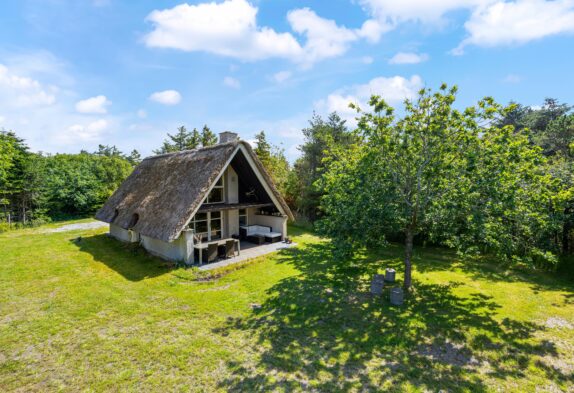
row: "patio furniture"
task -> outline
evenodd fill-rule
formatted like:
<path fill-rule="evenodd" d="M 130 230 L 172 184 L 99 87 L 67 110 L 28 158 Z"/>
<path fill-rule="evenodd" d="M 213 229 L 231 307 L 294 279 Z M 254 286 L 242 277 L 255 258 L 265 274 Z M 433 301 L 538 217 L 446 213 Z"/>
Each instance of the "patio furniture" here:
<path fill-rule="evenodd" d="M 281 241 L 281 234 L 279 233 L 269 233 L 271 234 L 267 234 L 263 237 L 265 237 L 265 241 L 268 242 L 273 243 Z"/>
<path fill-rule="evenodd" d="M 252 243 L 260 245 L 265 243 L 265 236 L 260 234 L 253 234 L 255 235 L 251 235 L 247 236 L 246 240 Z"/>
<path fill-rule="evenodd" d="M 235 247 L 236 241 L 233 239 L 229 240 L 227 240 L 224 247 L 225 247 L 225 257 L 227 258 L 231 258 L 235 256 Z"/>
<path fill-rule="evenodd" d="M 210 263 L 211 262 L 215 261 L 218 257 L 218 244 L 216 243 L 211 243 L 207 245 L 207 252 L 203 255 L 204 259 L 202 262 Z"/>
<path fill-rule="evenodd" d="M 206 242 L 200 242 L 194 244 L 195 254 L 200 265 L 207 259 L 203 256 L 207 254 L 212 256 L 207 249 L 211 246 L 212 248 L 215 247 L 215 253 L 217 258 L 218 251 L 218 247 L 224 246 L 225 247 L 228 241 L 234 242 L 236 247 L 237 255 L 240 255 L 240 241 L 237 239 L 228 238 L 224 239 L 220 239 L 212 241 Z"/>
<path fill-rule="evenodd" d="M 265 240 L 270 241 L 281 241 L 282 234 L 278 232 L 272 232 L 272 228 L 268 226 L 258 225 L 250 225 L 248 226 L 240 226 L 240 232 L 241 238 L 254 243 L 258 244 L 262 244 Z M 263 242 L 261 242 L 261 237 L 263 238 Z"/>

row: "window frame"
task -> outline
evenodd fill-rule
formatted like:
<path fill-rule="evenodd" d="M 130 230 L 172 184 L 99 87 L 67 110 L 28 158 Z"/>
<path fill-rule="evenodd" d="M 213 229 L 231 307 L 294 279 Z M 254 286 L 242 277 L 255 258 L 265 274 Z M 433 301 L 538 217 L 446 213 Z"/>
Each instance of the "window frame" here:
<path fill-rule="evenodd" d="M 243 208 L 243 209 L 238 209 L 238 218 L 239 226 L 247 226 L 249 225 L 248 220 L 248 215 L 247 208 Z M 245 219 L 245 221 L 243 225 L 241 223 L 241 218 L 244 217 Z M 246 213 L 242 214 L 241 213 L 242 210 Z"/>
<path fill-rule="evenodd" d="M 223 211 L 216 211 L 214 212 L 204 212 L 196 213 L 190 222 L 189 228 L 193 230 L 194 235 L 199 235 L 202 242 L 206 241 L 219 240 L 223 238 Z M 203 223 L 205 222 L 207 226 L 207 231 L 201 232 L 197 232 L 197 223 Z M 217 221 L 215 220 L 219 220 L 220 224 L 220 228 L 218 229 L 212 230 L 212 221 Z M 199 214 L 205 214 L 205 219 L 196 220 L 196 216 Z M 219 217 L 211 217 L 212 213 L 219 213 Z M 212 235 L 215 230 L 215 234 L 219 233 L 219 238 Z"/>
<path fill-rule="evenodd" d="M 215 185 L 213 187 L 209 192 L 206 198 L 205 203 L 225 203 L 225 177 L 223 174 L 217 181 Z M 212 192 L 217 189 L 222 191 L 221 192 L 221 200 L 217 201 L 211 201 L 210 199 Z"/>

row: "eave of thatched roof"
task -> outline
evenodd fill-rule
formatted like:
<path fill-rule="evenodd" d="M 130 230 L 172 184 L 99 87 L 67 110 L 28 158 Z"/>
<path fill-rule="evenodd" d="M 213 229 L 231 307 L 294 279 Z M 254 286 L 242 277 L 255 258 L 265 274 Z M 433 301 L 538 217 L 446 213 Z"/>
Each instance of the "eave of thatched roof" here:
<path fill-rule="evenodd" d="M 98 220 L 114 224 L 126 229 L 130 228 L 142 235 L 166 241 L 172 241 L 177 239 L 219 176 L 223 172 L 233 156 L 239 149 L 249 155 L 256 168 L 265 181 L 279 208 L 293 221 L 293 215 L 268 174 L 248 143 L 241 141 L 235 141 L 205 148 L 160 155 L 147 158 L 142 161 L 96 214 Z M 133 226 L 134 214 L 139 218 Z"/>

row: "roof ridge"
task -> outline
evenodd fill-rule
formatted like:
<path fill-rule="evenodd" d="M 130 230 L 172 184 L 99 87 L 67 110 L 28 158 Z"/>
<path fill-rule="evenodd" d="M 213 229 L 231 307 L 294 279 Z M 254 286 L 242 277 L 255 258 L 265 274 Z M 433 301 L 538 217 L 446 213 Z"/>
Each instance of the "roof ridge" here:
<path fill-rule="evenodd" d="M 179 151 L 160 154 L 155 155 L 146 157 L 142 161 L 150 160 L 167 157 L 187 154 L 220 148 L 225 146 L 229 146 L 238 144 L 246 141 L 239 140 L 227 142 L 199 148 L 184 150 Z"/>

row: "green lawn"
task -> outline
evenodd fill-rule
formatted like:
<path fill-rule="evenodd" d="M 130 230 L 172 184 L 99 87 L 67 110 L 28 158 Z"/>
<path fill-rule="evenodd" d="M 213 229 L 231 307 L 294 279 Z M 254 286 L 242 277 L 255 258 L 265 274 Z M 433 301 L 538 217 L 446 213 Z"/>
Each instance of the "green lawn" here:
<path fill-rule="evenodd" d="M 195 282 L 193 270 L 170 270 L 161 261 L 104 236 L 105 229 L 41 234 L 42 228 L 0 234 L 0 391 L 199 391 L 366 391 L 385 390 L 408 391 L 574 391 L 574 284 L 549 275 L 509 272 L 476 262 L 463 264 L 448 250 L 417 249 L 414 275 L 416 292 L 403 307 L 393 309 L 385 298 L 372 298 L 368 292 L 370 275 L 389 266 L 400 268 L 401 247 L 393 246 L 374 254 L 335 264 L 329 243 L 299 229 L 291 228 L 299 247 L 273 254 L 219 279 L 207 282 Z"/>

